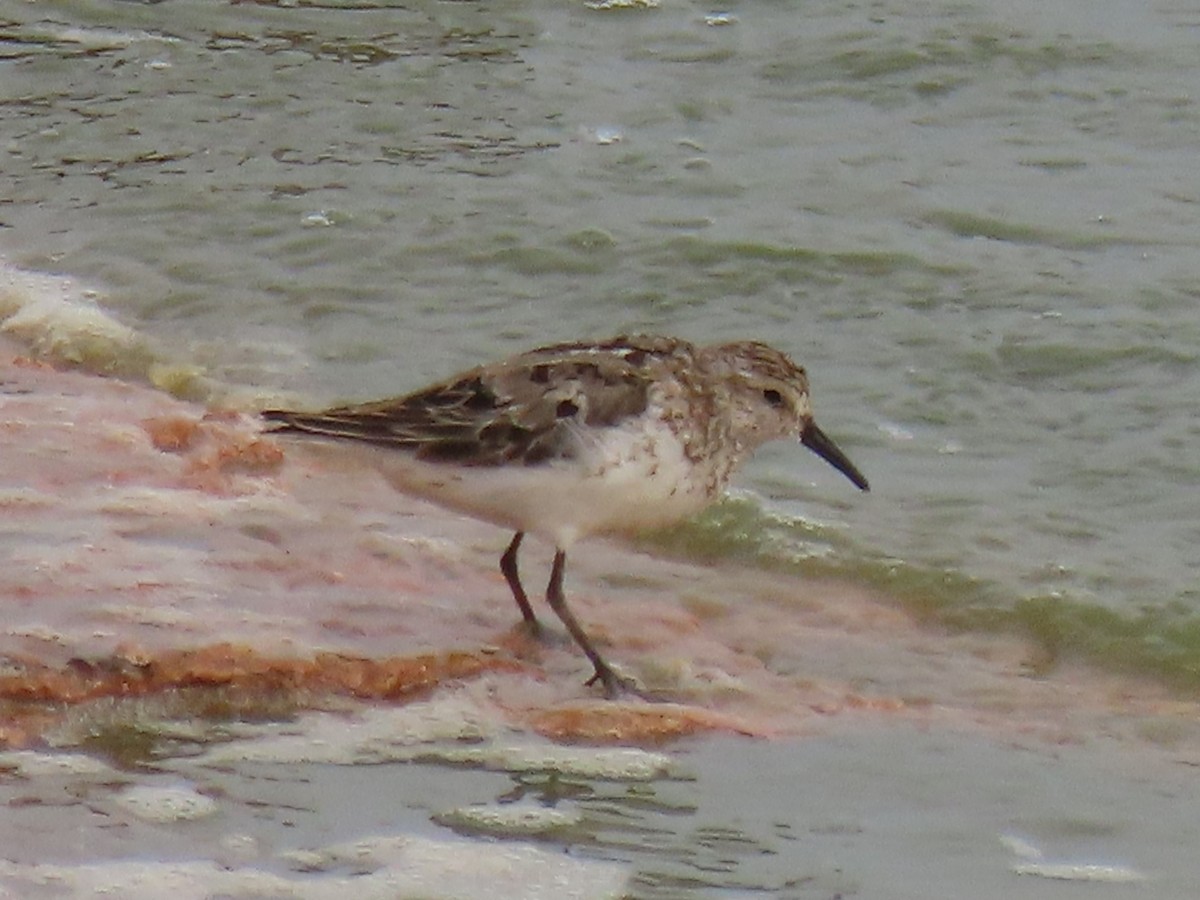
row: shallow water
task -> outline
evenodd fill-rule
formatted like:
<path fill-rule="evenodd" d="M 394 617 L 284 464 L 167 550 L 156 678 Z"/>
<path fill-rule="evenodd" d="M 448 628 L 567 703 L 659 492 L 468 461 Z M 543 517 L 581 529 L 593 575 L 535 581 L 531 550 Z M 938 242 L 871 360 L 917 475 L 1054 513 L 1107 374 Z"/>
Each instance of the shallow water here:
<path fill-rule="evenodd" d="M 1161 898 L 1192 897 L 1195 785 L 1189 769 L 1098 742 L 1070 748 L 996 741 L 932 729 L 857 727 L 799 741 L 708 740 L 658 753 L 558 748 L 557 764 L 538 761 L 544 746 L 520 750 L 501 734 L 483 739 L 500 746 L 489 766 L 455 763 L 481 744 L 401 736 L 412 711 L 312 714 L 287 723 L 203 730 L 196 722 L 173 725 L 174 743 L 195 741 L 189 753 L 157 755 L 114 769 L 95 759 L 68 755 L 0 754 L 0 798 L 8 808 L 0 884 L 28 897 L 119 893 L 123 896 L 259 896 L 469 897 L 694 898 L 877 896 L 1067 897 L 1106 884 L 1135 885 Z M 313 727 L 322 717 L 339 722 L 333 729 Z"/>
<path fill-rule="evenodd" d="M 1024 598 L 1064 627 L 1097 627 L 1096 654 L 1126 656 L 1130 645 L 1108 640 L 1124 626 L 1092 611 L 1160 611 L 1138 623 L 1135 651 L 1179 675 L 1200 656 L 1195 624 L 1200 524 L 1189 490 L 1197 485 L 1197 270 L 1198 20 L 1186 6 L 1076 2 L 733 5 L 724 19 L 703 3 L 607 11 L 557 3 L 7 4 L 0 12 L 0 134 L 3 150 L 0 250 L 14 266 L 73 275 L 164 359 L 265 397 L 286 390 L 316 401 L 397 393 L 471 364 L 545 341 L 641 328 L 705 339 L 767 337 L 810 367 L 820 420 L 873 480 L 865 498 L 795 447 L 771 447 L 743 478 L 771 511 L 823 526 L 816 537 L 756 521 L 773 558 L 836 556 L 842 570 L 886 584 L 889 568 L 949 584 L 947 606 L 1009 608 Z"/>

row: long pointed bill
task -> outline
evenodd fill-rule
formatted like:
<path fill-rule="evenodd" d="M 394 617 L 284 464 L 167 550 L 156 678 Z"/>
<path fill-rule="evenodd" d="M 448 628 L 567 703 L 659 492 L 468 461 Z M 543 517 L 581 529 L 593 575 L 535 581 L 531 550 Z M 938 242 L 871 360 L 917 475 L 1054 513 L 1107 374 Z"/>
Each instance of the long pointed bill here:
<path fill-rule="evenodd" d="M 819 456 L 843 474 L 857 486 L 861 491 L 869 491 L 869 483 L 856 467 L 831 439 L 822 432 L 813 422 L 809 422 L 802 433 L 800 442 Z"/>

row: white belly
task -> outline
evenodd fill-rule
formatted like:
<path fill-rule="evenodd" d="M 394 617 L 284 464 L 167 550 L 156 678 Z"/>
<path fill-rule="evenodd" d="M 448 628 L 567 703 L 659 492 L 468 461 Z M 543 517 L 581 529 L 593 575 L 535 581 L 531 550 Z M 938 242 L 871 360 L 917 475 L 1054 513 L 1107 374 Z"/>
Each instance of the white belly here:
<path fill-rule="evenodd" d="M 320 453 L 353 458 L 379 471 L 395 489 L 513 530 L 532 533 L 563 549 L 589 534 L 629 532 L 664 526 L 693 515 L 714 500 L 723 486 L 705 465 L 698 468 L 686 459 L 680 446 L 666 428 L 582 430 L 580 458 L 529 466 L 462 466 L 418 461 L 404 451 L 353 441 L 294 436 Z"/>

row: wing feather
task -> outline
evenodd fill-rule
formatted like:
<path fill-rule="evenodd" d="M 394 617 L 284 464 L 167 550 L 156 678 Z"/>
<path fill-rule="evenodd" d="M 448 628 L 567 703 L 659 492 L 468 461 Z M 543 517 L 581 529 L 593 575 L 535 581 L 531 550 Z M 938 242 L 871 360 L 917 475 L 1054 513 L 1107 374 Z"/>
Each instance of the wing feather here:
<path fill-rule="evenodd" d="M 579 425 L 594 429 L 616 427 L 645 411 L 650 401 L 650 388 L 669 358 L 678 352 L 682 342 L 621 337 L 601 344 L 565 344 L 535 350 L 498 364 L 476 368 L 448 380 L 397 398 L 339 407 L 315 413 L 268 409 L 261 414 L 279 430 L 374 443 L 408 451 L 421 460 L 474 466 L 535 465 L 573 457 L 580 451 Z"/>

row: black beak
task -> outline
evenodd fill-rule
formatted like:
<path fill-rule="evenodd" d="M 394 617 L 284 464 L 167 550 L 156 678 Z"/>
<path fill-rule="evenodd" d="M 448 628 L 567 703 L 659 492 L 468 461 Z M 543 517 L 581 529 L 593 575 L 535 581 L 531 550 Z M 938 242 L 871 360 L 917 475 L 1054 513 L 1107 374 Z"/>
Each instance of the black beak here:
<path fill-rule="evenodd" d="M 857 486 L 861 491 L 869 491 L 869 483 L 856 467 L 831 439 L 822 432 L 811 420 L 805 428 L 801 435 L 801 443 L 807 447 L 843 474 Z"/>

